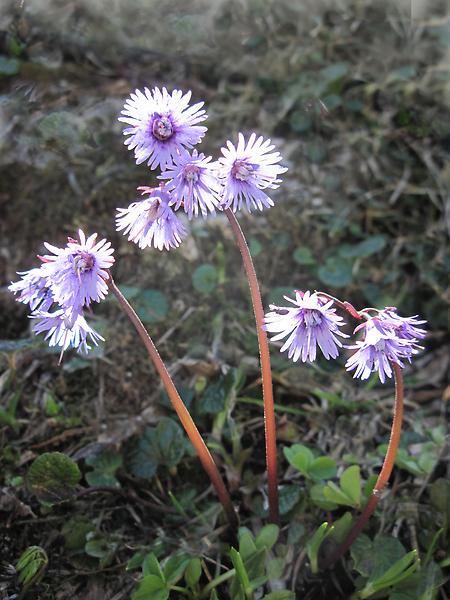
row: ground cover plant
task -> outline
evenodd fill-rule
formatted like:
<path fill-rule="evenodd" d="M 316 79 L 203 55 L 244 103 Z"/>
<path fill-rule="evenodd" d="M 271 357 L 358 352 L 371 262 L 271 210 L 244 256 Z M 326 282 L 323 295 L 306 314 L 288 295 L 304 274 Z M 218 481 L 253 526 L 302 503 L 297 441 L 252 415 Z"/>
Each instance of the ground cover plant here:
<path fill-rule="evenodd" d="M 446 415 L 448 391 L 448 134 L 448 16 L 444 4 L 391 6 L 368 2 L 315 6 L 259 2 L 167 4 L 165 11 L 138 2 L 108 6 L 78 2 L 62 5 L 55 3 L 11 4 L 1 17 L 2 152 L 1 157 L 2 246 L 1 513 L 1 592 L 5 597 L 180 598 L 422 598 L 447 597 L 449 497 Z M 192 91 L 192 104 L 205 100 L 207 135 L 162 162 L 140 144 L 134 147 L 137 166 L 123 147 L 117 118 L 130 91 L 147 87 L 154 100 L 162 89 Z M 231 502 L 225 513 L 199 462 L 178 419 L 170 390 L 167 396 L 132 328 L 111 298 L 115 285 L 105 274 L 111 269 L 120 291 L 154 339 L 183 402 L 192 417 Z M 266 462 L 267 418 L 271 410 L 257 360 L 263 330 L 253 322 L 248 288 L 233 241 L 237 220 L 242 224 L 259 279 L 268 333 L 274 337 L 271 356 L 278 457 Z M 208 155 L 218 158 L 224 145 L 221 169 L 234 171 L 236 185 L 247 182 L 259 160 L 236 164 L 240 147 L 263 145 L 270 136 L 288 171 L 270 174 L 257 201 L 229 192 L 228 213 L 222 209 L 224 176 L 215 181 Z M 394 405 L 391 363 L 405 363 L 405 422 L 389 486 L 384 466 Z M 16 297 L 48 314 L 30 320 L 6 288 L 33 263 L 52 285 L 33 285 L 34 297 L 22 296 L 29 288 L 14 282 Z M 190 174 L 208 172 L 208 199 L 176 185 L 187 166 Z M 150 128 L 160 142 L 172 139 L 175 124 L 162 118 Z M 92 252 L 104 260 L 93 288 L 83 278 L 93 271 Z M 308 337 L 311 316 L 328 326 L 315 341 Z M 351 335 L 365 305 L 385 309 L 366 313 L 356 343 Z M 415 334 L 399 336 L 401 314 L 422 316 L 406 323 Z M 35 337 L 32 326 L 46 332 L 64 354 Z M 134 189 L 144 183 L 143 197 L 118 212 L 116 233 L 113 213 L 134 199 Z M 154 215 L 146 231 L 139 225 L 139 207 Z M 379 342 L 390 347 L 390 363 L 380 363 Z M 86 356 L 68 349 L 86 343 L 94 346 Z M 365 528 L 346 552 L 348 533 Z M 53 300 L 64 318 L 55 330 Z M 58 268 L 71 255 L 75 270 Z M 283 181 L 277 189 L 266 188 L 280 174 Z M 149 40 L 146 23 L 159 22 Z M 344 364 L 364 380 L 354 383 Z M 243 200 L 252 213 L 235 212 Z M 363 332 L 377 339 L 364 347 Z M 232 510 L 240 517 L 239 531 L 233 524 Z M 269 196 L 274 206 L 258 210 Z M 109 243 L 89 237 L 95 231 Z M 161 218 L 165 227 L 150 229 Z"/>

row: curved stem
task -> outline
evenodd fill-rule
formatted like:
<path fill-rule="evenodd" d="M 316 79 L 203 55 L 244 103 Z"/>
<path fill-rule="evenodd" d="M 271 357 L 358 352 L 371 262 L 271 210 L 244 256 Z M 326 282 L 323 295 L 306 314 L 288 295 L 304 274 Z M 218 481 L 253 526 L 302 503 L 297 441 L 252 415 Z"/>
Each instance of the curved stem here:
<path fill-rule="evenodd" d="M 397 363 L 391 363 L 393 368 L 395 381 L 395 397 L 392 426 L 388 446 L 383 464 L 370 498 L 363 510 L 359 518 L 353 527 L 345 540 L 335 551 L 322 565 L 324 569 L 328 568 L 334 564 L 350 547 L 362 531 L 376 507 L 380 499 L 383 490 L 388 481 L 393 469 L 398 446 L 400 439 L 403 416 L 403 402 L 404 394 L 403 379 L 400 367 Z"/>
<path fill-rule="evenodd" d="M 214 461 L 189 412 L 181 399 L 169 373 L 166 368 L 151 338 L 136 313 L 115 284 L 111 276 L 107 282 L 110 289 L 115 295 L 121 307 L 135 327 L 163 383 L 170 400 L 190 440 L 193 445 L 204 468 L 210 478 L 224 509 L 230 524 L 235 529 L 238 525 L 238 518 L 222 478 Z"/>
<path fill-rule="evenodd" d="M 259 286 L 251 255 L 241 228 L 234 214 L 231 209 L 225 209 L 225 213 L 230 223 L 241 254 L 250 289 L 256 325 L 260 356 L 264 410 L 265 439 L 266 447 L 266 459 L 268 479 L 269 513 L 269 520 L 274 523 L 279 523 L 278 483 L 277 478 L 276 422 L 275 417 L 269 347 L 266 333 L 264 329 L 264 313 Z"/>

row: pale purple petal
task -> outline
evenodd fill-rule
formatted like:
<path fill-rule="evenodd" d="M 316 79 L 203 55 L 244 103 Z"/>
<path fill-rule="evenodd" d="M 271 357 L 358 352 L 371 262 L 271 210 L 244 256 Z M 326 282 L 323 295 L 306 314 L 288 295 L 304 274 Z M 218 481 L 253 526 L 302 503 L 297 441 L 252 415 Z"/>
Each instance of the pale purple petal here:
<path fill-rule="evenodd" d="M 143 92 L 136 90 L 127 100 L 119 120 L 129 125 L 124 131 L 124 135 L 129 136 L 124 143 L 134 152 L 137 164 L 146 161 L 152 170 L 158 167 L 163 169 L 172 163 L 176 156 L 185 148 L 191 148 L 196 144 L 200 142 L 208 128 L 197 125 L 208 117 L 202 107 L 204 103 L 200 102 L 190 107 L 191 92 L 184 93 L 180 90 L 174 90 L 171 94 L 164 88 L 155 87 L 151 92 L 147 87 Z"/>
<path fill-rule="evenodd" d="M 178 210 L 182 206 L 189 219 L 196 217 L 200 214 L 205 218 L 209 214 L 214 214 L 220 203 L 220 196 L 222 187 L 217 175 L 217 169 L 214 165 L 210 164 L 211 158 L 194 150 L 192 156 L 187 150 L 174 159 L 174 163 L 163 172 L 158 179 L 169 180 L 165 185 L 165 189 L 171 192 L 174 199 L 173 204 L 174 210 Z"/>
<path fill-rule="evenodd" d="M 160 250 L 173 248 L 179 246 L 183 238 L 187 235 L 187 231 L 170 207 L 172 198 L 170 194 L 158 188 L 152 190 L 146 189 L 149 196 L 144 200 L 132 203 L 126 209 L 117 208 L 116 229 L 126 235 L 128 234 L 128 240 L 137 244 L 142 249 L 152 246 Z"/>
<path fill-rule="evenodd" d="M 296 292 L 296 300 L 286 297 L 296 307 L 279 307 L 271 305 L 271 311 L 265 315 L 265 330 L 275 334 L 270 341 L 276 341 L 287 338 L 280 351 L 282 352 L 288 350 L 288 357 L 295 362 L 300 358 L 303 362 L 316 360 L 317 345 L 326 359 L 337 358 L 342 342 L 335 336 L 349 337 L 338 329 L 344 325 L 343 318 L 337 315 L 332 307 L 332 301 L 323 301 L 318 294 L 307 291 L 303 294 Z"/>
<path fill-rule="evenodd" d="M 226 147 L 221 148 L 223 156 L 219 158 L 220 169 L 219 174 L 224 187 L 222 200 L 224 208 L 232 207 L 233 212 L 245 206 L 249 212 L 256 209 L 262 210 L 267 207 L 273 206 L 273 200 L 262 190 L 278 188 L 281 181 L 278 177 L 288 169 L 277 164 L 283 159 L 279 152 L 272 152 L 274 148 L 269 139 L 265 140 L 262 136 L 256 137 L 255 133 L 251 134 L 249 139 L 246 143 L 243 134 L 239 132 L 237 148 L 228 140 Z"/>

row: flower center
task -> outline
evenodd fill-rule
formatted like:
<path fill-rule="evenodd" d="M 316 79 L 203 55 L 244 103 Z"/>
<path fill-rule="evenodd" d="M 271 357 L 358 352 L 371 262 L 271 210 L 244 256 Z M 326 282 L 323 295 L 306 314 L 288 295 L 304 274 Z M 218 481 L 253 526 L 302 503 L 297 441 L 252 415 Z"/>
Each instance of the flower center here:
<path fill-rule="evenodd" d="M 232 170 L 232 175 L 237 179 L 241 181 L 246 181 L 250 178 L 254 171 L 254 167 L 250 164 L 243 160 L 236 160 L 233 165 Z"/>
<path fill-rule="evenodd" d="M 149 198 L 150 205 L 147 210 L 148 222 L 152 222 L 159 218 L 162 214 L 163 210 L 162 202 L 160 198 Z"/>
<path fill-rule="evenodd" d="M 303 316 L 306 327 L 316 327 L 322 323 L 322 314 L 318 311 L 314 309 L 303 309 Z"/>
<path fill-rule="evenodd" d="M 200 167 L 199 167 L 195 165 L 189 165 L 184 168 L 184 170 L 183 174 L 186 181 L 194 183 L 198 181 L 199 177 Z"/>
<path fill-rule="evenodd" d="M 78 275 L 92 270 L 95 260 L 93 255 L 87 252 L 83 251 L 79 251 L 74 258 L 74 270 Z"/>
<path fill-rule="evenodd" d="M 153 123 L 152 128 L 152 133 L 158 140 L 162 141 L 166 141 L 174 134 L 172 122 L 169 118 L 170 117 L 157 115 Z"/>

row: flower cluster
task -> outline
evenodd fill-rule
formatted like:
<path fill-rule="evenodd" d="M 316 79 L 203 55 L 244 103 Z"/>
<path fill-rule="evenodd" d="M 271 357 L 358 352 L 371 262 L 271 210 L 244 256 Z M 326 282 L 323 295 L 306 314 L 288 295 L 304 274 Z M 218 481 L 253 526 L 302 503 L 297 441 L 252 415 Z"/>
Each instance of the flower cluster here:
<path fill-rule="evenodd" d="M 192 93 L 175 90 L 170 94 L 165 88 L 135 90 L 126 102 L 119 120 L 129 125 L 123 132 L 126 137 L 125 145 L 133 151 L 137 165 L 145 161 L 151 169 L 161 168 L 160 187 L 153 189 L 145 188 L 149 195 L 146 199 L 134 202 L 127 207 L 118 209 L 116 221 L 118 230 L 129 235 L 128 239 L 136 243 L 141 249 L 152 246 L 160 250 L 178 247 L 187 231 L 174 212 L 182 210 L 190 220 L 199 216 L 205 218 L 227 208 L 236 211 L 244 207 L 249 211 L 273 206 L 273 201 L 264 190 L 276 189 L 281 182 L 279 176 L 288 169 L 277 164 L 283 159 L 269 140 L 252 133 L 246 143 L 243 133 L 239 133 L 237 147 L 229 140 L 222 149 L 222 157 L 214 161 L 211 156 L 206 156 L 193 148 L 205 135 L 207 128 L 198 124 L 208 119 L 202 102 L 189 106 Z"/>
<path fill-rule="evenodd" d="M 97 345 L 98 341 L 103 339 L 87 322 L 84 315 L 84 309 L 90 307 L 91 302 L 100 302 L 108 292 L 107 280 L 109 276 L 108 270 L 114 262 L 112 245 L 104 239 L 97 242 L 97 233 L 87 238 L 83 231 L 79 230 L 79 240 L 69 238 L 65 247 L 61 248 L 45 243 L 46 247 L 50 254 L 39 257 L 42 263 L 40 267 L 19 273 L 21 279 L 9 286 L 9 290 L 17 295 L 17 301 L 28 304 L 32 312 L 30 316 L 35 322 L 32 329 L 36 334 L 43 333 L 51 346 L 61 347 L 61 355 L 69 346 L 86 353 L 91 347 L 88 342 Z"/>
<path fill-rule="evenodd" d="M 337 358 L 340 349 L 344 346 L 337 337 L 350 337 L 338 329 L 344 325 L 342 317 L 336 315 L 336 308 L 332 308 L 334 300 L 319 292 L 312 293 L 295 291 L 295 299 L 284 297 L 295 306 L 281 307 L 270 305 L 270 311 L 265 316 L 265 330 L 276 334 L 270 340 L 277 341 L 286 338 L 280 352 L 288 350 L 288 357 L 295 362 L 300 358 L 303 362 L 316 360 L 317 345 L 326 359 Z M 397 314 L 397 308 L 388 307 L 370 316 L 363 311 L 360 316 L 366 320 L 356 328 L 354 333 L 360 331 L 364 332 L 364 338 L 344 347 L 357 350 L 346 362 L 346 370 L 355 372 L 353 376 L 365 380 L 374 372 L 378 372 L 382 384 L 393 375 L 392 362 L 403 368 L 405 359 L 410 362 L 412 357 L 421 348 L 418 342 L 425 337 L 426 332 L 421 326 L 426 322 L 415 317 L 402 317 Z M 347 303 L 339 302 L 340 307 L 345 307 Z"/>

